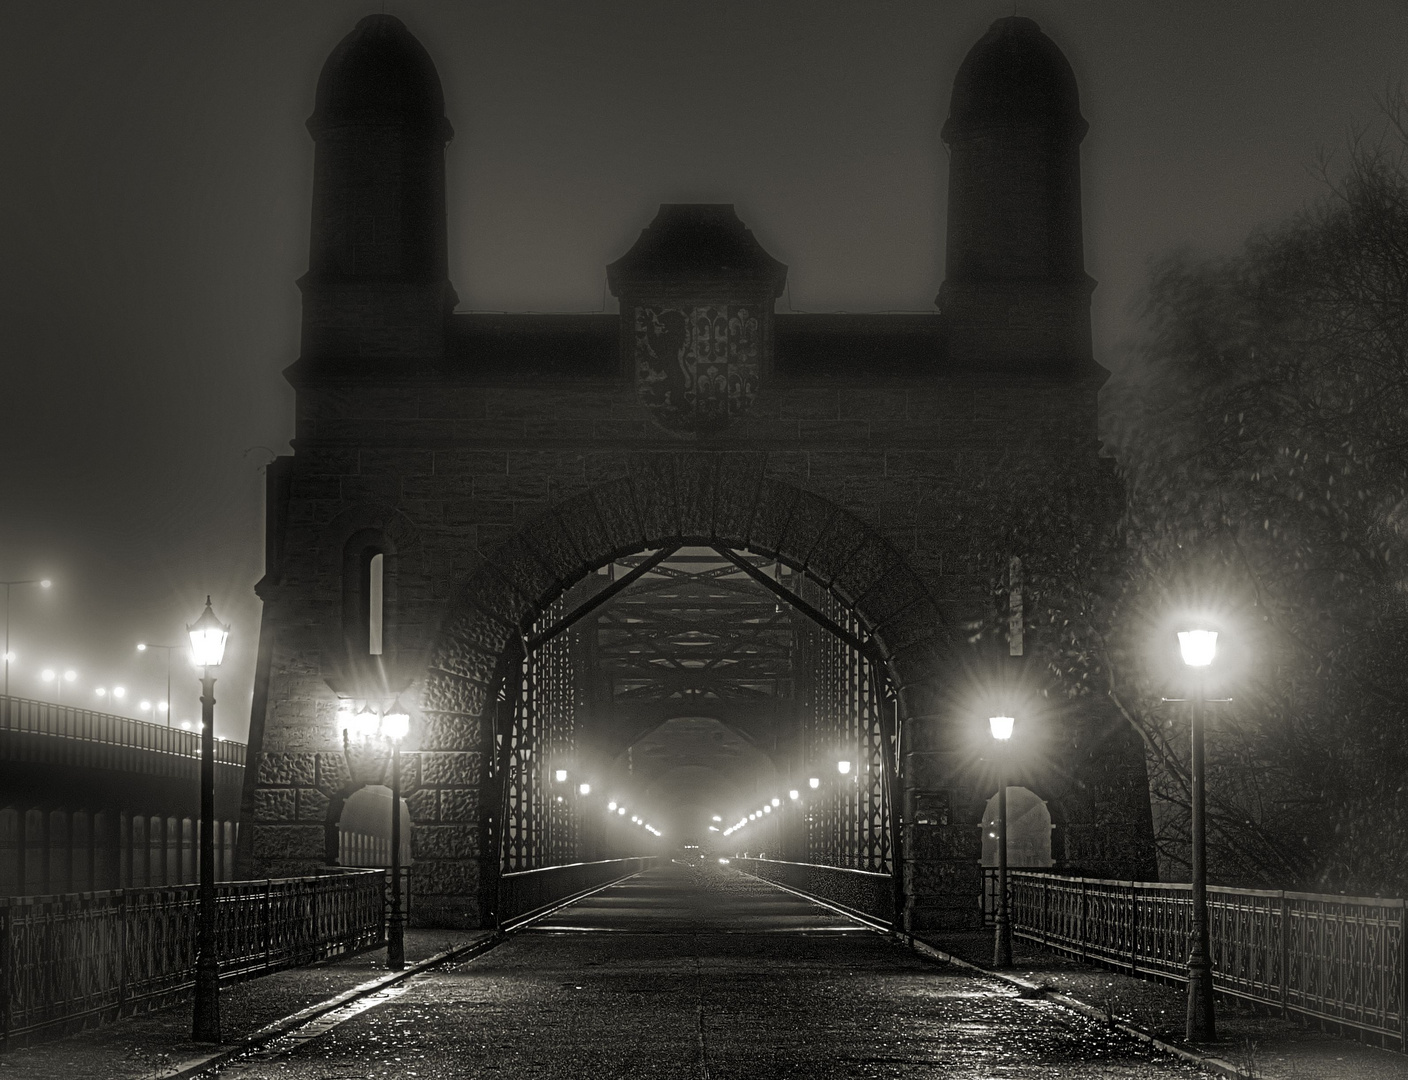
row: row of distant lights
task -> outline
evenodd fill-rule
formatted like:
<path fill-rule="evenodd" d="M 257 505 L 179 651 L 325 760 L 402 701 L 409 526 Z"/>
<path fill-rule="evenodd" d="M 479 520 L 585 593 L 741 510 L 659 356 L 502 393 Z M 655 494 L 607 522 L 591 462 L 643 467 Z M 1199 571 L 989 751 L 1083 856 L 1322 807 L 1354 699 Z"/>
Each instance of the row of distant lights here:
<path fill-rule="evenodd" d="M 632 815 L 630 819 L 632 823 L 638 825 L 657 837 L 662 836 L 662 832 L 640 817 Z M 608 812 L 613 812 L 620 816 L 624 816 L 628 813 L 628 809 L 613 799 L 607 805 Z M 554 778 L 557 783 L 565 783 L 568 779 L 568 771 L 564 769 L 557 769 L 554 773 Z M 588 796 L 591 792 L 591 785 L 587 781 L 578 784 L 578 791 L 581 796 Z M 555 800 L 560 803 L 564 801 L 560 794 Z"/>
<path fill-rule="evenodd" d="M 722 829 L 722 836 L 728 836 L 745 827 L 750 823 L 771 814 L 774 809 L 781 807 L 781 798 L 773 797 L 770 802 L 763 805 L 759 810 L 751 812 L 730 826 Z M 849 760 L 838 760 L 837 765 L 837 772 L 843 776 L 851 774 L 852 764 Z M 809 777 L 807 786 L 812 790 L 819 789 L 821 781 L 819 777 Z M 801 795 L 799 789 L 790 789 L 788 793 L 788 799 L 793 802 L 800 801 Z M 720 831 L 716 825 L 710 825 L 709 831 Z M 713 815 L 713 821 L 721 822 L 721 816 Z"/>

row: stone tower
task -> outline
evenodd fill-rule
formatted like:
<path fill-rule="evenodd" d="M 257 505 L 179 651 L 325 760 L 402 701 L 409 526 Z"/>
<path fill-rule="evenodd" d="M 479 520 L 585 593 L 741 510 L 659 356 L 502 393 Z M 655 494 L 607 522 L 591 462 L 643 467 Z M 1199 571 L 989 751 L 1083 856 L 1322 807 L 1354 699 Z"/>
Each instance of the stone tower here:
<path fill-rule="evenodd" d="M 300 282 L 304 298 L 303 357 L 335 360 L 435 358 L 443 354 L 445 319 L 457 301 L 447 273 L 444 149 L 452 134 L 437 73 L 428 53 L 399 20 L 386 14 L 364 17 L 328 56 L 317 85 L 315 110 L 307 125 L 316 143 L 309 272 Z"/>
<path fill-rule="evenodd" d="M 1084 272 L 1079 147 L 1088 127 L 1080 112 L 1076 78 L 1065 56 L 1032 19 L 1012 17 L 998 20 L 967 55 L 955 79 L 948 118 L 941 135 L 951 151 L 946 276 L 937 300 L 944 317 L 950 360 L 965 365 L 1028 368 L 1036 372 L 1078 374 L 1094 372 L 1089 312 L 1093 280 Z"/>

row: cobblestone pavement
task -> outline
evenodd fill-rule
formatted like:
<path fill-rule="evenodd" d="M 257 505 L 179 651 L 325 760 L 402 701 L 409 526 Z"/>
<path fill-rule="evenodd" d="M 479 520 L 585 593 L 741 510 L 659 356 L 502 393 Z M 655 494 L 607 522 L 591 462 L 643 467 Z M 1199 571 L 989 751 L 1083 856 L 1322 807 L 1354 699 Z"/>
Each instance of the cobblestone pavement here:
<path fill-rule="evenodd" d="M 1198 1076 L 1193 1067 L 1157 1054 L 1106 1026 L 1041 1000 L 1026 1000 L 994 980 L 926 962 L 905 948 L 814 905 L 728 870 L 674 866 L 624 883 L 570 907 L 469 963 L 428 972 L 318 1033 L 287 1037 L 219 1070 L 226 1080 L 339 1080 L 386 1077 L 641 1078 L 954 1078 L 1165 1078 Z"/>

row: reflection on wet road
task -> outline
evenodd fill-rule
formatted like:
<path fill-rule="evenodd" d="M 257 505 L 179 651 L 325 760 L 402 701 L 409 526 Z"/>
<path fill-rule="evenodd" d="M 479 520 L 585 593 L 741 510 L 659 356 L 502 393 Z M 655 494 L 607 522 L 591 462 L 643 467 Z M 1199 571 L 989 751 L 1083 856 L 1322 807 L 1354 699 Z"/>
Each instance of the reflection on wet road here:
<path fill-rule="evenodd" d="M 1190 1066 L 1151 1054 L 1143 1045 L 1104 1026 L 1040 1000 L 1023 1000 L 998 983 L 933 964 L 827 910 L 724 868 L 675 866 L 648 873 L 575 904 L 473 961 L 416 977 L 398 994 L 307 1037 L 288 1041 L 223 1069 L 219 1075 L 244 1079 L 348 1080 L 375 1077 L 684 1078 L 715 1080 L 794 1078 L 1167 1078 L 1199 1075 Z"/>

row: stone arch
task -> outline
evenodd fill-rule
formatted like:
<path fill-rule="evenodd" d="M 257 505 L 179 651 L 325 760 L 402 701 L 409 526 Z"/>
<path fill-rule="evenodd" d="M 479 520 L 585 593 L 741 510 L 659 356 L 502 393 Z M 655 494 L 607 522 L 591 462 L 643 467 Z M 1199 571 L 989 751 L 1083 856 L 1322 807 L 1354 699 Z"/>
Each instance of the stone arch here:
<path fill-rule="evenodd" d="M 488 553 L 458 590 L 429 655 L 420 703 L 423 716 L 419 737 L 424 795 L 413 817 L 419 853 L 417 889 L 423 911 L 438 922 L 474 922 L 486 839 L 478 825 L 478 789 L 493 742 L 491 710 L 503 656 L 519 642 L 539 612 L 577 581 L 613 559 L 670 543 L 725 546 L 776 558 L 836 594 L 868 630 L 898 692 L 901 724 L 939 713 L 938 669 L 952 638 L 928 587 L 885 536 L 854 514 L 808 490 L 766 475 L 766 453 L 696 451 L 629 455 L 625 475 L 591 487 L 553 507 Z"/>

